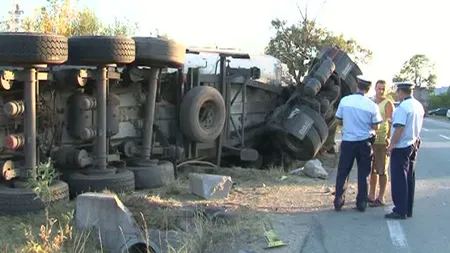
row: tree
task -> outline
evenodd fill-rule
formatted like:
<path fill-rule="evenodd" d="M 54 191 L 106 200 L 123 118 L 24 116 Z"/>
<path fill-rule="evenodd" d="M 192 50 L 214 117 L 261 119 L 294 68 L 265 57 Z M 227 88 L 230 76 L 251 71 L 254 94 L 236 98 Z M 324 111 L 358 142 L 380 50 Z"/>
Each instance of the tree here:
<path fill-rule="evenodd" d="M 5 20 L 0 22 L 1 29 L 7 31 L 18 32 L 22 26 L 21 21 L 21 16 L 22 16 L 24 12 L 19 8 L 21 7 L 17 4 L 13 4 L 12 9 L 7 13 L 9 14 L 9 18 Z"/>
<path fill-rule="evenodd" d="M 119 20 L 116 17 L 114 23 L 106 26 L 102 29 L 101 34 L 104 35 L 127 35 L 135 33 L 138 29 L 138 27 L 139 27 L 137 23 L 132 23 L 128 20 L 124 21 Z"/>
<path fill-rule="evenodd" d="M 450 108 L 450 94 L 448 93 L 441 93 L 443 94 L 435 95 L 430 95 L 429 102 L 429 108 Z"/>
<path fill-rule="evenodd" d="M 335 35 L 324 27 L 320 27 L 314 20 L 310 20 L 300 9 L 301 20 L 296 24 L 288 25 L 287 22 L 276 19 L 271 22 L 272 27 L 275 31 L 275 35 L 270 40 L 265 50 L 266 54 L 272 55 L 288 65 L 289 72 L 294 78 L 297 84 L 300 84 L 307 71 L 309 61 L 314 58 L 317 53 L 325 46 L 337 46 L 353 57 L 355 62 L 360 63 L 366 63 L 372 58 L 372 51 L 365 48 L 360 45 L 353 39 L 345 39 L 343 35 Z"/>
<path fill-rule="evenodd" d="M 399 73 L 396 74 L 393 79 L 394 82 L 406 81 L 410 81 L 414 83 L 418 87 L 423 87 L 431 89 L 435 88 L 437 77 L 435 73 L 435 64 L 431 62 L 431 61 L 426 55 L 422 54 L 417 54 L 413 56 L 408 60 L 404 63 Z"/>
<path fill-rule="evenodd" d="M 15 32 L 19 31 L 34 32 L 51 33 L 63 35 L 68 37 L 75 35 L 133 35 L 138 29 L 138 24 L 129 22 L 128 20 L 122 21 L 116 18 L 113 24 L 105 24 L 100 21 L 93 10 L 86 8 L 80 10 L 71 5 L 71 0 L 47 0 L 47 4 L 37 9 L 33 15 L 22 17 L 23 13 L 20 9 L 19 5 L 15 4 L 15 11 L 9 11 L 10 18 L 2 22 L 2 31 L 11 31 Z"/>

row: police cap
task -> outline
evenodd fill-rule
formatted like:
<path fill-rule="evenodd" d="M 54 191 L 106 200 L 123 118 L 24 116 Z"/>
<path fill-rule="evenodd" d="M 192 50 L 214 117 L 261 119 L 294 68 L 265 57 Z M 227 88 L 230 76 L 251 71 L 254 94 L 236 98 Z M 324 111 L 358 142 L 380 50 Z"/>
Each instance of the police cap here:
<path fill-rule="evenodd" d="M 409 82 L 399 82 L 395 83 L 395 84 L 397 88 L 406 89 L 413 89 L 414 85 L 413 83 Z"/>
<path fill-rule="evenodd" d="M 366 78 L 362 76 L 357 76 L 357 80 L 359 85 L 365 87 L 370 87 L 372 84 L 372 82 Z"/>

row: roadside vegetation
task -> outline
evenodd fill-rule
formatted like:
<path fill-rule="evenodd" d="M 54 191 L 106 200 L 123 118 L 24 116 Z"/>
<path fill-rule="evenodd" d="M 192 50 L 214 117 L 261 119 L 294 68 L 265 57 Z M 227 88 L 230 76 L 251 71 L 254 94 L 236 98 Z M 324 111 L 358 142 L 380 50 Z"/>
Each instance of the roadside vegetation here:
<path fill-rule="evenodd" d="M 254 243 L 263 235 L 272 213 L 292 213 L 306 211 L 310 209 L 329 205 L 329 198 L 316 198 L 318 188 L 322 194 L 329 194 L 330 182 L 306 177 L 300 174 L 293 175 L 286 172 L 303 166 L 304 162 L 298 161 L 285 168 L 275 167 L 265 170 L 238 168 L 229 168 L 213 169 L 209 167 L 186 167 L 181 171 L 177 180 L 168 186 L 156 189 L 139 191 L 129 195 L 117 195 L 133 214 L 136 221 L 144 229 L 152 229 L 164 231 L 173 231 L 178 237 L 182 237 L 182 242 L 172 246 L 171 252 L 214 252 L 218 248 L 231 248 Z M 105 252 L 102 248 L 96 245 L 89 231 L 81 231 L 76 228 L 74 222 L 75 201 L 48 205 L 42 213 L 23 216 L 0 216 L 0 252 L 13 252 L 46 253 L 67 252 L 72 253 Z M 189 193 L 188 172 L 203 172 L 231 176 L 235 185 L 230 193 L 229 198 L 220 200 L 203 200 Z M 48 198 L 48 186 L 59 176 L 49 162 L 39 166 L 40 176 L 37 180 L 30 180 L 30 184 L 41 199 Z M 203 214 L 208 210 L 226 210 L 230 215 L 225 219 L 213 219 Z M 193 206 L 195 211 L 188 221 L 179 217 L 181 209 Z M 321 158 L 325 168 L 332 168 L 336 161 L 328 158 Z M 159 237 L 152 240 L 158 242 Z"/>

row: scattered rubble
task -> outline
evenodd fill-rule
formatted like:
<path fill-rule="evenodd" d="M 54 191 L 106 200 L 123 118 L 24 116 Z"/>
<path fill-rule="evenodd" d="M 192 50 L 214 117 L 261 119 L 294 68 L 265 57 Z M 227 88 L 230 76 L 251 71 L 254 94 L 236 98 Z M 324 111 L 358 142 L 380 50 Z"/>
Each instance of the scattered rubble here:
<path fill-rule="evenodd" d="M 155 253 L 160 253 L 161 251 L 157 246 L 157 244 L 151 241 L 150 238 L 144 238 L 144 234 L 138 226 L 131 213 L 125 205 L 119 200 L 117 196 L 113 194 L 97 193 L 85 193 L 77 196 L 76 207 L 76 224 L 77 228 L 90 231 L 97 242 L 101 242 L 104 248 L 113 253 L 135 252 L 143 248 L 150 248 Z"/>
<path fill-rule="evenodd" d="M 304 167 L 303 172 L 306 176 L 313 178 L 328 179 L 328 173 L 323 167 L 321 161 L 317 159 L 314 159 L 307 162 Z"/>
<path fill-rule="evenodd" d="M 204 174 L 200 173 L 190 173 L 189 175 L 190 189 L 192 193 L 205 199 L 227 198 L 233 184 L 231 177 L 227 176 L 217 175 Z"/>

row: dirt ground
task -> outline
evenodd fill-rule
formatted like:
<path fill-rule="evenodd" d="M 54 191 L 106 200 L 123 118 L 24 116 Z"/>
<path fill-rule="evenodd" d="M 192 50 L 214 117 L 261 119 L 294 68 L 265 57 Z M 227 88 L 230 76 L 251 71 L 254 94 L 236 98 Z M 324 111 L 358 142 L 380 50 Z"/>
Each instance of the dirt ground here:
<path fill-rule="evenodd" d="M 214 169 L 206 167 L 185 167 L 179 175 L 178 180 L 163 188 L 141 191 L 128 195 L 119 195 L 119 197 L 132 212 L 137 222 L 144 228 L 174 232 L 176 236 L 184 239 L 171 245 L 172 249 L 166 252 L 237 252 L 244 249 L 252 249 L 259 253 L 267 244 L 264 239 L 264 231 L 274 227 L 281 239 L 296 248 L 296 238 L 292 238 L 292 232 L 306 226 L 300 218 L 306 213 L 332 208 L 335 173 L 338 157 L 318 157 L 329 174 L 328 180 L 314 179 L 301 174 L 290 174 L 286 172 L 303 166 L 305 162 L 298 162 L 290 168 L 273 168 L 269 170 L 260 170 L 240 168 L 228 168 Z M 103 252 L 101 248 L 95 247 L 89 236 L 76 230 L 70 222 L 71 213 L 74 209 L 74 201 L 64 204 L 50 207 L 48 216 L 43 213 L 38 215 L 23 217 L 0 217 L 0 252 Z M 188 176 L 189 172 L 203 172 L 231 176 L 234 185 L 227 199 L 206 201 L 189 193 Z M 348 201 L 356 198 L 356 183 L 351 183 L 347 195 Z M 47 251 L 39 251 L 38 246 L 47 245 Z M 282 247 L 277 251 L 272 249 L 271 252 L 290 252 Z M 51 231 L 48 231 L 53 219 L 57 220 Z M 153 240 L 161 242 L 161 237 Z"/>

